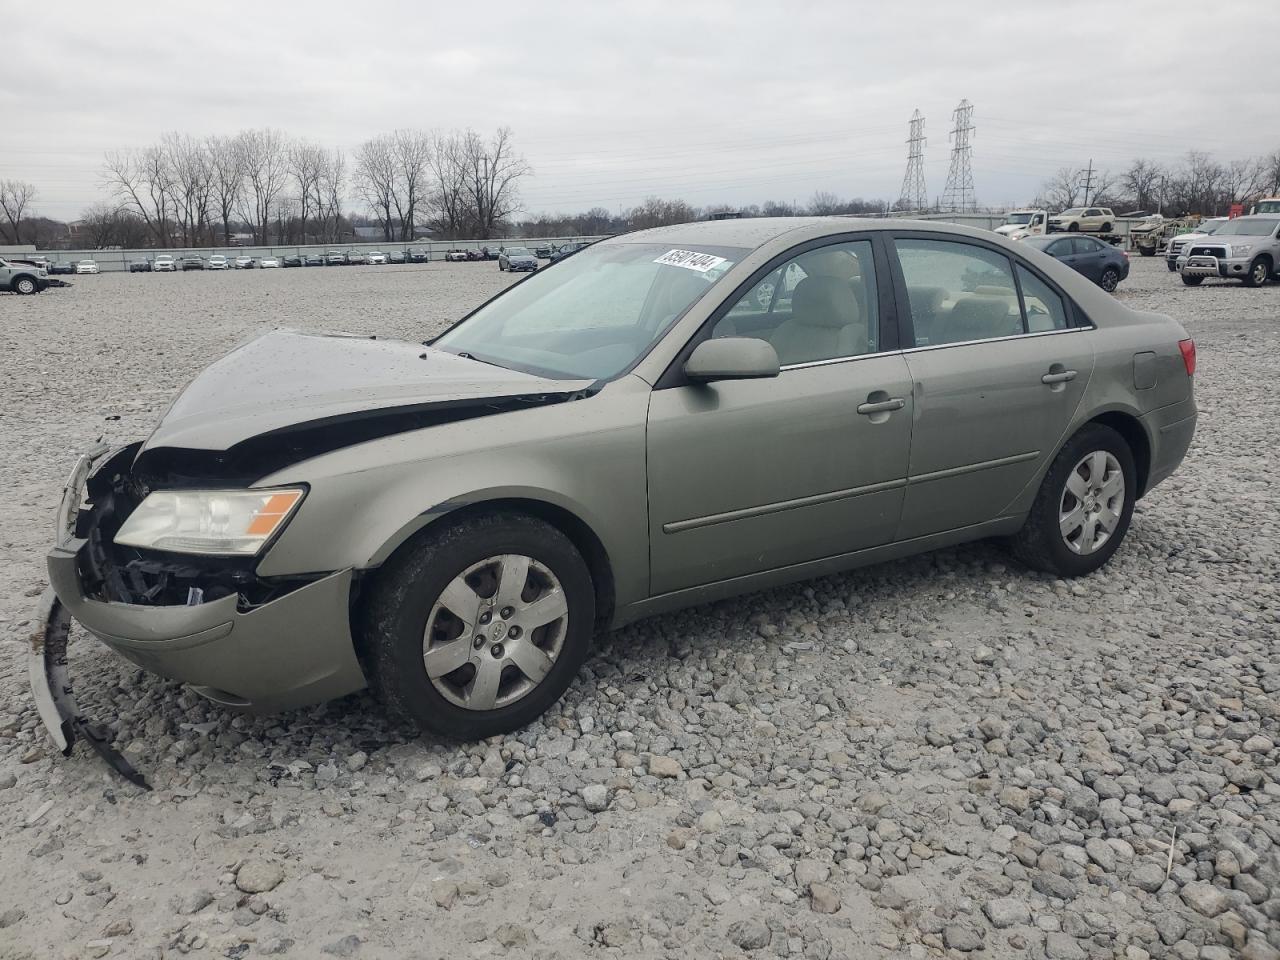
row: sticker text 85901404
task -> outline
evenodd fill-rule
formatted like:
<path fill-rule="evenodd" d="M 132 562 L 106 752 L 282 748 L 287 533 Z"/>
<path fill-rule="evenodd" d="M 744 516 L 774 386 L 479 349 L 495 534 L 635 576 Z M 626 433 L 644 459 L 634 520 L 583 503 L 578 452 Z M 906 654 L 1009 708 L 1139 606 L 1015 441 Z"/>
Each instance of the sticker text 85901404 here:
<path fill-rule="evenodd" d="M 677 249 L 673 249 L 655 259 L 655 263 L 670 265 L 705 273 L 719 266 L 728 262 L 725 258 L 709 254 Z"/>

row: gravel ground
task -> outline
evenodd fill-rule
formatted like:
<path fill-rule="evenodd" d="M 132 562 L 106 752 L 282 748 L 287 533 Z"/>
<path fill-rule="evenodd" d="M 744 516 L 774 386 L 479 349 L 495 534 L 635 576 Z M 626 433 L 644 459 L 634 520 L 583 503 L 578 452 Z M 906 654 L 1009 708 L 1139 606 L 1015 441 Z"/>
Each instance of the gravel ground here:
<path fill-rule="evenodd" d="M 81 703 L 157 786 L 145 795 L 114 776 L 83 746 L 68 760 L 51 751 L 29 702 L 23 660 L 56 498 L 74 454 L 104 432 L 115 441 L 143 435 L 183 381 L 239 340 L 277 325 L 421 338 L 508 282 L 492 264 L 76 278 L 74 287 L 28 298 L 0 296 L 3 360 L 0 521 L 0 813 L 0 957 L 330 956 L 929 957 L 981 951 L 985 957 L 1280 959 L 1280 587 L 1280 523 L 1278 519 L 1280 284 L 1252 291 L 1230 283 L 1183 288 L 1158 260 L 1137 260 L 1120 298 L 1179 317 L 1198 340 L 1201 429 L 1184 468 L 1139 505 L 1126 544 L 1104 572 L 1072 584 L 1025 572 L 991 544 L 968 546 L 654 619 L 610 636 L 561 704 L 521 734 L 463 747 L 421 739 L 384 721 L 367 695 L 268 719 L 237 716 L 138 670 L 81 635 L 70 654 Z"/>

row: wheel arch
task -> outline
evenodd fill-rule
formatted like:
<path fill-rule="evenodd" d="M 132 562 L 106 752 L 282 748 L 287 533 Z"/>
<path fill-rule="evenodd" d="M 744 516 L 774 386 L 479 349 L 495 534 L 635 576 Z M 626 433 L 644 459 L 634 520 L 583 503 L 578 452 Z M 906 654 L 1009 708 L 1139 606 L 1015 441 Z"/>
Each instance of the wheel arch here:
<path fill-rule="evenodd" d="M 1111 410 L 1096 415 L 1081 425 L 1071 436 L 1090 424 L 1097 423 L 1115 430 L 1126 442 L 1133 454 L 1138 488 L 1135 499 L 1139 499 L 1145 494 L 1150 473 L 1152 449 L 1151 440 L 1139 418 L 1133 414 L 1122 410 Z M 1064 441 L 1064 445 L 1071 438 L 1067 437 Z"/>
<path fill-rule="evenodd" d="M 603 627 L 611 622 L 616 602 L 614 565 L 602 540 L 589 523 L 568 507 L 548 500 L 526 495 L 499 495 L 488 498 L 452 505 L 446 504 L 426 514 L 427 523 L 409 525 L 399 531 L 374 557 L 375 567 L 368 572 L 370 576 L 377 576 L 377 569 L 400 551 L 408 549 L 423 536 L 445 529 L 473 517 L 498 513 L 522 514 L 544 521 L 568 537 L 585 561 L 591 574 L 595 597 L 597 627 Z"/>
<path fill-rule="evenodd" d="M 18 283 L 22 280 L 27 279 L 32 281 L 36 286 L 38 291 L 39 285 L 39 280 L 36 275 L 26 272 L 17 273 L 10 278 L 7 288 L 11 291 L 16 291 Z"/>

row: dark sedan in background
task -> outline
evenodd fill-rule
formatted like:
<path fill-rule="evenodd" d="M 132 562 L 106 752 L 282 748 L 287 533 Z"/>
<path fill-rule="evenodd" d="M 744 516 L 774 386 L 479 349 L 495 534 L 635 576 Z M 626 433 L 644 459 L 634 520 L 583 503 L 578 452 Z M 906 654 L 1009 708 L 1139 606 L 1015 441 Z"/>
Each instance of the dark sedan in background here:
<path fill-rule="evenodd" d="M 1094 282 L 1108 292 L 1114 291 L 1119 283 L 1129 275 L 1130 265 L 1127 253 L 1091 236 L 1054 234 L 1028 237 L 1021 241 L 1054 257 Z"/>

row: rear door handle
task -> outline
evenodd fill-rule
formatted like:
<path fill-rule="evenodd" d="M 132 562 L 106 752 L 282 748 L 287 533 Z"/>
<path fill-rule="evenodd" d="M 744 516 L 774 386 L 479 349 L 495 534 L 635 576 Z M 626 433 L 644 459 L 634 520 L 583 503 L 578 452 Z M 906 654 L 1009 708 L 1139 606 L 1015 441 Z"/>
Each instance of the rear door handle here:
<path fill-rule="evenodd" d="M 906 403 L 905 398 L 891 398 L 886 400 L 871 402 L 864 402 L 856 408 L 858 414 L 871 416 L 875 414 L 896 411 L 905 407 Z"/>
<path fill-rule="evenodd" d="M 1050 385 L 1069 382 L 1075 379 L 1077 375 L 1077 371 L 1073 370 L 1065 370 L 1061 371 L 1047 373 L 1040 378 L 1043 384 Z"/>

